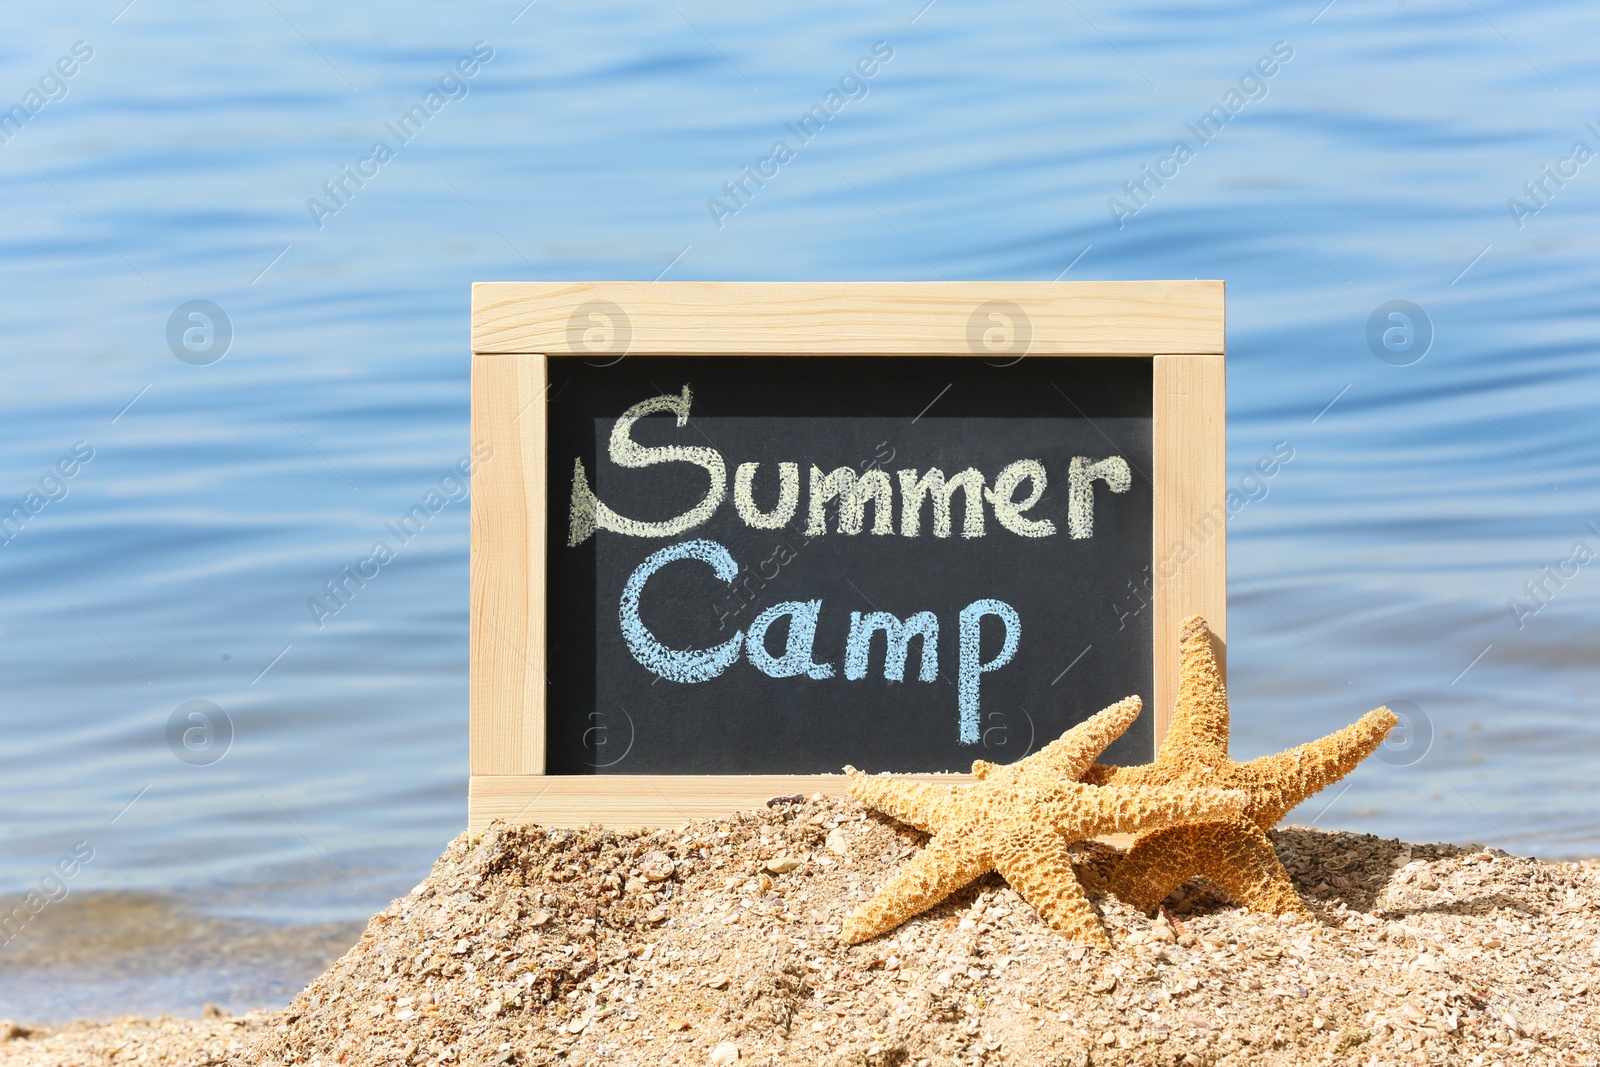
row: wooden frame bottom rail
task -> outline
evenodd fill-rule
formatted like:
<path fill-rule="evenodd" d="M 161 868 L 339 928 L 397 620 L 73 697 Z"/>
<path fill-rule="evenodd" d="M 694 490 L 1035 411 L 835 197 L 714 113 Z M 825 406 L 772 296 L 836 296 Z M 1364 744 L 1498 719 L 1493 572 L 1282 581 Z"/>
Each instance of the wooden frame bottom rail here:
<path fill-rule="evenodd" d="M 675 828 L 694 820 L 729 817 L 738 811 L 764 807 L 770 798 L 797 794 L 845 795 L 844 775 L 677 776 L 671 775 L 616 776 L 479 775 L 470 779 L 469 830 L 481 834 L 496 818 L 512 823 L 567 828 L 598 824 L 610 829 Z M 924 774 L 895 776 L 951 784 L 964 784 L 976 781 L 971 774 Z M 1132 834 L 1111 834 L 1094 839 L 1126 851 L 1134 839 Z"/>
<path fill-rule="evenodd" d="M 728 816 L 735 811 L 763 807 L 770 798 L 798 794 L 844 795 L 847 781 L 843 774 L 824 775 L 649 775 L 623 776 L 472 775 L 469 785 L 469 829 L 480 833 L 495 819 L 557 827 L 574 827 L 597 823 L 609 828 L 676 827 L 693 820 Z M 973 777 L 967 774 L 896 776 L 956 784 L 971 782 Z"/>

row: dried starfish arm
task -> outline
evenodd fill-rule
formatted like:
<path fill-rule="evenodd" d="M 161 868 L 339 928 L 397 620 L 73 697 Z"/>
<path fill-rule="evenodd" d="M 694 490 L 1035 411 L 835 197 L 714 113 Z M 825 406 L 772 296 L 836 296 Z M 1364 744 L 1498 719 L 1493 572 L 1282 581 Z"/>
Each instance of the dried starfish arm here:
<path fill-rule="evenodd" d="M 1368 713 L 1355 723 L 1322 738 L 1277 754 L 1259 758 L 1242 765 L 1243 779 L 1259 781 L 1269 786 L 1276 802 L 1263 804 L 1254 812 L 1256 824 L 1268 830 L 1305 799 L 1346 776 L 1381 744 L 1398 719 L 1386 706 Z"/>
<path fill-rule="evenodd" d="M 1020 890 L 1038 899 L 1054 925 L 1101 946 L 1108 942 L 1085 931 L 1099 924 L 1064 853 L 1067 842 L 1097 832 L 1100 827 L 1138 829 L 1178 819 L 1238 812 L 1244 794 L 1224 795 L 1213 790 L 1171 791 L 1126 789 L 1105 791 L 1058 779 L 1036 756 L 995 771 L 988 781 L 957 785 L 936 785 L 904 779 L 866 777 L 848 766 L 851 796 L 927 830 L 933 836 L 926 847 L 845 920 L 840 937 L 851 944 L 873 937 L 934 906 L 978 876 L 1000 868 L 999 852 L 1005 851 L 1004 869 L 1015 875 Z M 1140 703 L 1135 697 L 1113 706 L 1068 731 L 1052 754 L 1065 766 L 1083 767 L 1138 714 Z"/>
<path fill-rule="evenodd" d="M 1078 881 L 1061 837 L 1047 830 L 1022 836 L 1004 843 L 996 852 L 994 859 L 995 869 L 1050 926 L 1072 941 L 1109 949 L 1111 944 L 1096 913 Z"/>
<path fill-rule="evenodd" d="M 1181 629 L 1180 676 L 1179 692 L 1167 733 L 1162 742 L 1162 755 L 1183 755 L 1211 760 L 1226 759 L 1230 729 L 1230 714 L 1226 688 L 1211 642 L 1211 630 L 1201 616 L 1189 616 Z"/>
<path fill-rule="evenodd" d="M 1379 745 L 1397 720 L 1386 707 L 1374 710 L 1350 727 L 1300 747 L 1242 764 L 1228 759 L 1229 712 L 1227 694 L 1205 620 L 1194 615 L 1185 622 L 1181 636 L 1181 671 L 1179 693 L 1169 729 L 1154 763 L 1136 767 L 1090 766 L 1080 781 L 1103 788 L 1160 786 L 1173 792 L 1200 787 L 1240 789 L 1247 800 L 1240 815 L 1193 819 L 1191 825 L 1166 828 L 1151 823 L 1135 830 L 1139 835 L 1112 875 L 1110 886 L 1119 897 L 1144 909 L 1152 908 L 1183 880 L 1197 873 L 1207 876 L 1239 903 L 1264 913 L 1306 913 L 1265 833 L 1300 802 L 1347 774 Z"/>
<path fill-rule="evenodd" d="M 889 878 L 868 901 L 846 918 L 841 931 L 842 940 L 855 944 L 891 930 L 928 907 L 928 902 L 941 900 L 991 869 L 989 858 L 967 847 L 948 844 L 940 837 L 935 837 L 924 849 Z"/>
<path fill-rule="evenodd" d="M 1300 899 L 1264 831 L 1242 815 L 1224 822 L 1183 824 L 1166 827 L 1138 837 L 1113 872 L 1107 889 L 1131 906 L 1146 913 L 1153 911 L 1167 895 L 1189 878 L 1198 875 L 1207 876 L 1236 903 L 1264 914 L 1310 913 Z"/>
<path fill-rule="evenodd" d="M 1050 788 L 1038 805 L 1048 821 L 1068 843 L 1109 833 L 1138 833 L 1182 822 L 1211 821 L 1233 818 L 1243 811 L 1248 798 L 1243 791 L 1193 788 L 1093 786 L 1072 783 Z"/>
<path fill-rule="evenodd" d="M 847 764 L 845 771 L 849 778 L 848 792 L 850 796 L 924 832 L 933 832 L 932 814 L 950 801 L 953 787 L 896 778 L 870 776 Z"/>
<path fill-rule="evenodd" d="M 1049 744 L 1033 755 L 1012 765 L 998 765 L 984 761 L 974 761 L 972 773 L 981 780 L 1013 768 L 1019 773 L 1029 774 L 1042 780 L 1075 781 L 1093 763 L 1095 756 L 1106 748 L 1130 726 L 1142 709 L 1142 700 L 1137 696 L 1130 696 L 1098 712 L 1068 733 Z"/>
<path fill-rule="evenodd" d="M 1115 780 L 1117 773 L 1121 768 L 1111 765 L 1095 763 L 1083 772 L 1079 780 L 1084 784 L 1102 786 L 1110 783 Z"/>

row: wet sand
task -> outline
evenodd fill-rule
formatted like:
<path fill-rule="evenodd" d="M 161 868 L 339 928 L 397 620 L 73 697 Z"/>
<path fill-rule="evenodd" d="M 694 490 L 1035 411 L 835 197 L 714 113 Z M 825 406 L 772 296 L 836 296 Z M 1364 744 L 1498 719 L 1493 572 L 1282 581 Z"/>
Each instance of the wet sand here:
<path fill-rule="evenodd" d="M 284 1004 L 358 940 L 365 923 L 281 924 L 199 912 L 188 897 L 132 892 L 79 892 L 44 908 L 0 949 L 0 1017 L 58 1024 L 123 1015 L 196 1015 L 209 1002 L 236 1013 Z"/>

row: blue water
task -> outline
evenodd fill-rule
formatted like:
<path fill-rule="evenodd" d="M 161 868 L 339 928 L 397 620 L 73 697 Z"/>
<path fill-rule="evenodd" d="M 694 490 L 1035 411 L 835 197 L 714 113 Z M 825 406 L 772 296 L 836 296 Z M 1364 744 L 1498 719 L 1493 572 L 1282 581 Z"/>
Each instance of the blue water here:
<path fill-rule="evenodd" d="M 1600 853 L 1594 768 L 1600 563 L 1581 568 L 1520 624 L 1507 601 L 1584 541 L 1600 549 L 1597 445 L 1600 161 L 1575 161 L 1574 141 L 1600 151 L 1600 9 L 1576 2 L 1518 5 L 1500 0 L 1209 5 L 1017 2 L 765 5 L 507 2 L 353 8 L 286 0 L 203 6 L 159 0 L 64 1 L 0 14 L 0 104 L 55 94 L 0 144 L 0 398 L 0 505 L 50 499 L 0 549 L 0 881 L 10 908 L 80 841 L 94 850 L 66 884 L 79 899 L 149 900 L 286 933 L 355 921 L 416 881 L 466 816 L 467 505 L 451 502 L 356 599 L 319 629 L 305 603 L 467 454 L 469 283 L 489 279 L 1226 279 L 1229 305 L 1229 467 L 1236 485 L 1280 441 L 1295 454 L 1230 524 L 1229 635 L 1236 755 L 1255 756 L 1336 728 L 1378 703 L 1408 701 L 1418 730 L 1293 817 L 1414 840 L 1451 839 L 1552 856 Z M 0 977 L 0 1017 L 195 1008 L 204 1000 L 285 997 L 316 965 L 291 961 L 265 985 L 214 990 L 208 963 L 153 992 L 58 964 L 45 941 Z M 880 43 L 893 51 L 836 116 L 736 213 L 707 206 Z M 232 328 L 225 357 L 174 358 L 167 320 L 194 299 L 216 303 Z M 1421 306 L 1432 340 L 1398 353 L 1368 346 L 1368 316 L 1391 299 Z M 234 736 L 194 734 L 198 766 L 175 759 L 166 731 L 176 708 L 199 699 L 220 707 Z M 409 142 L 387 130 L 481 40 L 486 54 Z M 1243 84 L 1237 112 L 1206 143 L 1189 130 L 1279 43 L 1293 56 Z M 378 169 L 335 210 L 323 189 L 347 166 Z M 1123 191 L 1145 166 L 1178 172 L 1137 201 Z M 382 137 L 394 158 L 362 164 Z M 1182 138 L 1193 158 L 1164 163 Z"/>

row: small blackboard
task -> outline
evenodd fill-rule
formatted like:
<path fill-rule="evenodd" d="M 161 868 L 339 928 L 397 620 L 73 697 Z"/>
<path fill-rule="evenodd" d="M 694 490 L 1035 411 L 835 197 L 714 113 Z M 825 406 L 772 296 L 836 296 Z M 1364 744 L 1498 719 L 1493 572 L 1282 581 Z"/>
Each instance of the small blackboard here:
<path fill-rule="evenodd" d="M 1225 635 L 1224 410 L 1220 282 L 1043 284 L 479 284 L 473 293 L 472 824 L 499 817 L 555 823 L 661 824 L 759 802 L 772 795 L 840 789 L 843 764 L 899 773 L 960 774 L 976 759 L 1012 763 L 1111 702 L 1137 693 L 1146 710 L 1103 758 L 1127 764 L 1152 758 L 1175 696 L 1178 620 L 1201 612 Z"/>
<path fill-rule="evenodd" d="M 1148 616 L 1120 625 L 1114 610 L 1151 558 L 1151 360 L 985 361 L 955 357 L 667 358 L 610 363 L 564 356 L 550 360 L 548 546 L 549 707 L 580 711 L 547 719 L 546 766 L 552 774 L 833 773 L 849 762 L 871 770 L 965 772 L 975 758 L 1008 763 L 1122 696 L 1152 691 L 1151 626 Z M 1148 713 L 1114 746 L 1113 759 L 1143 762 L 1154 749 Z M 643 405 L 654 413 L 633 417 L 614 444 L 619 419 Z M 596 503 L 618 517 L 595 525 Z"/>

